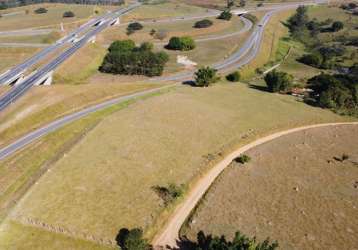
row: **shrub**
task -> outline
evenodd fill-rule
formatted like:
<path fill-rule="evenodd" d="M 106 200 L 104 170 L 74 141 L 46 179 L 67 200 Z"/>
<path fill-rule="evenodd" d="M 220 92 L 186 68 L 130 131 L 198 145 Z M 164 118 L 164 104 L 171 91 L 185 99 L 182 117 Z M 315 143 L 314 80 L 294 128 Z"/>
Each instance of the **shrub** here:
<path fill-rule="evenodd" d="M 151 249 L 151 247 L 147 240 L 143 238 L 143 230 L 139 228 L 136 228 L 129 230 L 125 228 L 122 228 L 116 237 L 116 241 L 122 250 L 147 250 Z"/>
<path fill-rule="evenodd" d="M 151 51 L 154 46 L 150 43 L 143 43 L 140 47 L 135 47 L 134 42 L 130 40 L 123 41 L 117 41 L 112 43 L 107 54 L 104 59 L 102 64 L 99 69 L 101 72 L 114 74 L 135 75 L 158 76 L 162 74 L 165 65 L 169 59 L 169 56 L 164 52 L 159 52 L 155 53 Z"/>
<path fill-rule="evenodd" d="M 279 72 L 275 70 L 274 70 L 270 72 L 264 77 L 264 79 L 267 85 L 269 91 L 274 93 L 275 92 L 285 92 L 289 90 L 292 86 L 292 83 L 293 77 L 285 72 Z"/>
<path fill-rule="evenodd" d="M 253 23 L 257 23 L 258 22 L 258 18 L 255 16 L 249 13 L 245 13 L 247 14 L 243 14 L 242 16 L 247 19 L 251 21 Z"/>
<path fill-rule="evenodd" d="M 336 32 L 343 29 L 344 28 L 344 24 L 340 21 L 335 21 L 334 23 L 333 21 L 331 28 L 333 32 Z"/>
<path fill-rule="evenodd" d="M 143 25 L 137 22 L 132 22 L 134 23 L 130 23 L 127 27 L 127 33 L 128 35 L 132 34 L 136 31 L 143 29 Z"/>
<path fill-rule="evenodd" d="M 42 7 L 37 9 L 34 11 L 34 13 L 39 14 L 47 13 L 49 11 L 45 8 Z"/>
<path fill-rule="evenodd" d="M 172 183 L 167 186 L 169 187 L 157 186 L 152 187 L 152 188 L 157 195 L 163 200 L 165 206 L 169 205 L 169 204 L 183 195 L 184 189 L 184 185 L 182 185 L 178 186 Z"/>
<path fill-rule="evenodd" d="M 302 56 L 298 61 L 305 64 L 316 67 L 320 68 L 323 61 L 323 57 L 319 54 L 315 53 L 317 54 L 307 54 Z"/>
<path fill-rule="evenodd" d="M 154 36 L 155 35 L 157 31 L 155 29 L 151 29 L 150 33 L 148 33 L 152 36 Z"/>
<path fill-rule="evenodd" d="M 217 71 L 216 69 L 208 67 L 202 67 L 204 68 L 200 68 L 196 73 L 195 71 L 195 86 L 204 87 L 206 87 L 218 81 L 219 79 L 220 78 L 216 75 Z"/>
<path fill-rule="evenodd" d="M 176 50 L 186 51 L 194 49 L 196 47 L 195 42 L 191 37 L 172 37 L 166 47 L 167 49 Z"/>
<path fill-rule="evenodd" d="M 122 52 L 128 52 L 132 51 L 135 47 L 136 46 L 133 40 L 122 40 L 120 41 L 116 41 L 112 42 L 112 43 L 108 49 L 109 52 L 119 51 Z"/>
<path fill-rule="evenodd" d="M 66 18 L 76 17 L 75 16 L 75 14 L 71 11 L 67 11 L 63 13 L 63 17 Z"/>
<path fill-rule="evenodd" d="M 209 27 L 213 25 L 213 22 L 211 20 L 205 19 L 203 20 L 197 21 L 194 25 L 195 28 L 205 28 Z"/>
<path fill-rule="evenodd" d="M 221 13 L 218 17 L 218 19 L 226 20 L 230 20 L 232 17 L 232 13 L 228 10 L 226 10 L 222 12 Z"/>
<path fill-rule="evenodd" d="M 241 76 L 239 72 L 238 71 L 234 71 L 236 72 L 233 72 L 227 75 L 226 78 L 227 80 L 232 82 L 236 82 L 240 81 Z"/>
<path fill-rule="evenodd" d="M 251 159 L 248 155 L 244 154 L 241 155 L 235 159 L 235 161 L 241 164 L 243 164 L 248 163 Z"/>

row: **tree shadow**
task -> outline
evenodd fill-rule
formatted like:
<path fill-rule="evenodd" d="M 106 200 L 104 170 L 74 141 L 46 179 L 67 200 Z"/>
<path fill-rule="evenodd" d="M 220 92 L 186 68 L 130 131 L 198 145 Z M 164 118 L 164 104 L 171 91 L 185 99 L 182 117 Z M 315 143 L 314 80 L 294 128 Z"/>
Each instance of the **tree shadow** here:
<path fill-rule="evenodd" d="M 182 82 L 183 85 L 187 85 L 193 87 L 200 87 L 196 85 L 195 82 L 196 81 L 190 80 Z"/>
<path fill-rule="evenodd" d="M 257 85 L 253 84 L 250 84 L 249 86 L 250 88 L 264 92 L 270 92 L 266 86 Z"/>
<path fill-rule="evenodd" d="M 124 244 L 124 242 L 126 238 L 129 234 L 129 230 L 127 228 L 123 228 L 121 229 L 120 229 L 115 239 L 117 243 L 117 245 L 121 247 L 123 250 Z"/>

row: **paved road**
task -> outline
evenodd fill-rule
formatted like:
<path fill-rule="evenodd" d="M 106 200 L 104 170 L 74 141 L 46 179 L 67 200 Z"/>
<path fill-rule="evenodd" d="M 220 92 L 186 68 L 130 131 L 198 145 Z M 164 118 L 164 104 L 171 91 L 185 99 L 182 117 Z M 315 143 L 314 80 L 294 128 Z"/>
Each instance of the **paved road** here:
<path fill-rule="evenodd" d="M 237 157 L 249 150 L 262 144 L 286 135 L 300 131 L 315 128 L 327 126 L 348 125 L 358 125 L 358 122 L 349 122 L 345 123 L 333 123 L 319 124 L 300 127 L 275 133 L 271 135 L 261 138 L 242 147 L 241 147 L 227 156 L 213 167 L 207 174 L 200 179 L 185 198 L 183 202 L 174 212 L 162 231 L 153 241 L 153 246 L 165 246 L 176 247 L 179 239 L 179 231 L 183 224 L 210 186 L 228 165 Z"/>
<path fill-rule="evenodd" d="M 47 134 L 57 129 L 58 129 L 71 122 L 79 119 L 85 115 L 101 110 L 110 106 L 114 104 L 137 96 L 141 96 L 151 92 L 158 91 L 158 89 L 154 89 L 152 90 L 139 92 L 135 94 L 124 97 L 119 98 L 97 105 L 88 108 L 83 110 L 64 117 L 51 123 L 28 134 L 24 136 L 8 146 L 4 148 L 0 149 L 0 160 L 10 155 L 23 148 L 27 145 Z M 237 65 L 241 66 L 251 61 L 257 54 L 259 50 L 263 32 L 263 28 L 267 23 L 273 12 L 269 12 L 261 21 L 262 27 L 257 26 L 256 29 L 241 49 L 236 53 L 223 62 L 215 66 L 218 67 L 223 67 L 224 65 L 229 66 L 233 63 L 237 63 Z M 172 80 L 179 79 L 185 79 L 192 76 L 193 72 L 188 74 L 187 72 L 182 74 L 177 74 L 176 77 L 172 78 L 167 77 L 157 78 L 159 80 L 163 80 L 168 79 Z M 278 11 L 284 9 L 284 7 L 280 7 Z M 294 8 L 295 6 L 291 6 L 286 8 Z M 236 61 L 242 59 L 242 61 L 238 62 Z M 243 57 L 248 54 L 244 59 Z"/>

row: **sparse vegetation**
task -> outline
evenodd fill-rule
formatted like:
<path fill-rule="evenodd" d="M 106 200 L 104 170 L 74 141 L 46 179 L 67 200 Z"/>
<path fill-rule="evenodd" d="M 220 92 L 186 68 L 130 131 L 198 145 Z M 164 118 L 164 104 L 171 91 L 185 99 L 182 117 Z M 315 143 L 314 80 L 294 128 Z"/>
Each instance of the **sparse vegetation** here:
<path fill-rule="evenodd" d="M 172 37 L 169 41 L 168 46 L 167 44 L 166 48 L 172 50 L 176 50 L 187 51 L 195 49 L 196 45 L 194 40 L 190 37 L 185 36 L 183 37 Z"/>
<path fill-rule="evenodd" d="M 116 74 L 134 75 L 157 76 L 161 75 L 164 69 L 165 65 L 169 59 L 168 55 L 164 52 L 152 52 L 153 45 L 149 43 L 143 43 L 140 47 L 135 47 L 134 41 L 128 40 L 122 41 L 116 41 L 112 43 L 108 50 L 109 51 L 105 57 L 102 64 L 99 69 L 102 72 Z"/>
<path fill-rule="evenodd" d="M 184 190 L 184 186 L 183 185 L 179 185 L 179 186 L 173 183 L 172 183 L 167 186 L 168 187 L 162 186 L 156 186 L 152 187 L 152 188 L 157 195 L 163 200 L 164 204 L 164 206 L 167 206 L 174 201 L 183 195 Z"/>
<path fill-rule="evenodd" d="M 219 80 L 220 79 L 217 75 L 217 70 L 213 68 L 209 67 L 202 67 L 196 72 L 195 73 L 195 86 L 202 87 L 207 87 L 213 84 Z"/>

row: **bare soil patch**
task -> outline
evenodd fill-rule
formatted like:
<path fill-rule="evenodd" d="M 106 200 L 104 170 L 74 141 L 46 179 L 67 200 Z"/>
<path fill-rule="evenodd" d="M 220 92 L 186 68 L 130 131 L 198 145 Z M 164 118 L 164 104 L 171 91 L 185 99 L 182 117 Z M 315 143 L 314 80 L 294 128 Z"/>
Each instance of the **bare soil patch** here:
<path fill-rule="evenodd" d="M 357 246 L 358 240 L 356 236 L 358 231 L 358 190 L 357 186 L 358 176 L 358 151 L 356 146 L 358 141 L 358 125 L 344 125 L 340 126 L 319 128 L 304 131 L 285 136 L 246 152 L 253 159 L 250 163 L 243 165 L 232 163 L 224 172 L 213 185 L 192 217 L 188 226 L 182 231 L 192 239 L 200 229 L 208 233 L 224 234 L 232 238 L 234 231 L 239 230 L 248 235 L 256 235 L 260 240 L 267 237 L 278 240 L 281 249 L 352 249 Z M 341 161 L 343 154 L 349 155 L 348 159 Z"/>

